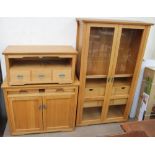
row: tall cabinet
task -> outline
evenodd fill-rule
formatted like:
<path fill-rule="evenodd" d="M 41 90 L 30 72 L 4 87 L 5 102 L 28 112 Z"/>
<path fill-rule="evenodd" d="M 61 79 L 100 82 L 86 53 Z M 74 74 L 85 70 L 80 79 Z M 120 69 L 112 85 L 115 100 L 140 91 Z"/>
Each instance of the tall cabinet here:
<path fill-rule="evenodd" d="M 78 30 L 77 35 L 77 49 L 79 52 L 78 56 L 77 69 L 77 73 L 80 80 L 80 84 L 78 101 L 77 122 L 77 126 L 84 125 L 103 123 L 124 121 L 128 119 L 128 117 L 132 103 L 133 98 L 139 73 L 150 28 L 152 24 L 148 23 L 135 22 L 121 21 L 107 21 L 103 20 L 81 19 L 77 19 Z"/>

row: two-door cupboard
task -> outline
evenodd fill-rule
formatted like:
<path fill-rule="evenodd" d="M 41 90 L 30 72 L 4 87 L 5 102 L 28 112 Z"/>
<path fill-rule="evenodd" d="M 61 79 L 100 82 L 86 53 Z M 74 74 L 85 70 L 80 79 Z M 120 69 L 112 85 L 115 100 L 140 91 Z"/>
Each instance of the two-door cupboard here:
<path fill-rule="evenodd" d="M 98 20 L 86 19 L 77 19 L 78 28 L 77 37 L 77 49 L 79 52 L 78 57 L 77 68 L 77 72 L 80 82 L 78 101 L 77 122 L 77 126 L 83 125 L 103 123 L 124 121 L 128 119 L 128 117 L 132 103 L 133 98 L 140 69 L 150 28 L 152 24 L 148 23 L 137 22 L 119 21 Z"/>

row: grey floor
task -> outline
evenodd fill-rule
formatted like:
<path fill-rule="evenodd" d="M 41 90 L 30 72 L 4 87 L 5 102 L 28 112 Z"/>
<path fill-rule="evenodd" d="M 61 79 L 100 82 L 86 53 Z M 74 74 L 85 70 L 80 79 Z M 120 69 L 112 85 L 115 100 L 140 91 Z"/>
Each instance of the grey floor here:
<path fill-rule="evenodd" d="M 74 131 L 70 132 L 55 132 L 51 133 L 37 134 L 21 135 L 24 137 L 99 137 L 108 136 L 112 135 L 119 134 L 123 133 L 123 130 L 121 128 L 119 123 L 111 123 L 109 124 L 92 125 L 90 126 L 76 127 Z M 9 128 L 7 124 L 4 134 L 4 137 L 8 137 L 11 136 L 9 132 Z"/>

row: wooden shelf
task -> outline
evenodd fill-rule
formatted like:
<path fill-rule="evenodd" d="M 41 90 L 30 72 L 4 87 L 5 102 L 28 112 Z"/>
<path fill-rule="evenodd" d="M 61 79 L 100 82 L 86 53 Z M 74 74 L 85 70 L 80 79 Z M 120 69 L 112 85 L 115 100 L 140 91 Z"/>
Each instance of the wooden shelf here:
<path fill-rule="evenodd" d="M 87 75 L 86 78 L 88 79 L 101 78 L 107 78 L 107 75 Z"/>
<path fill-rule="evenodd" d="M 127 105 L 110 105 L 109 108 L 107 118 L 112 118 L 123 117 L 125 109 L 125 106 Z"/>
<path fill-rule="evenodd" d="M 101 100 L 92 100 L 90 101 L 85 101 L 83 106 L 84 108 L 95 107 L 102 107 L 103 103 L 103 101 Z"/>
<path fill-rule="evenodd" d="M 133 74 L 117 74 L 113 77 L 117 78 L 118 76 L 118 78 L 120 77 L 124 78 L 122 77 L 133 77 Z"/>
<path fill-rule="evenodd" d="M 100 119 L 101 117 L 101 115 L 102 107 L 91 107 L 89 108 L 84 108 L 83 111 L 83 120 L 91 120 Z"/>

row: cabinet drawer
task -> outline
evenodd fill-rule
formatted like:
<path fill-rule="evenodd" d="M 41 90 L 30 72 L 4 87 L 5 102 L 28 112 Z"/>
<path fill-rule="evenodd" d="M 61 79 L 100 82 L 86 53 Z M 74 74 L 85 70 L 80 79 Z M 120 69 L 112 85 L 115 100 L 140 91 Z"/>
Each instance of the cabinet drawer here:
<path fill-rule="evenodd" d="M 32 70 L 32 82 L 45 83 L 51 82 L 51 77 L 52 79 L 51 74 L 52 76 L 51 71 L 52 70 L 47 70 L 42 68 L 38 70 L 33 69 L 35 70 Z"/>
<path fill-rule="evenodd" d="M 127 100 L 129 99 L 125 98 L 126 99 L 122 98 L 124 99 L 114 99 L 110 101 L 110 105 L 122 105 L 127 104 Z"/>
<path fill-rule="evenodd" d="M 45 92 L 49 93 L 53 93 L 66 92 L 75 92 L 75 89 L 73 88 L 52 88 L 50 89 L 46 89 Z"/>
<path fill-rule="evenodd" d="M 104 101 L 86 101 L 85 100 L 84 105 L 85 108 L 90 107 L 98 107 L 102 106 L 103 102 Z"/>
<path fill-rule="evenodd" d="M 103 87 L 104 88 L 100 87 L 95 87 L 97 88 L 85 88 L 85 95 L 86 97 L 97 96 L 103 96 L 105 93 L 105 88 Z"/>
<path fill-rule="evenodd" d="M 116 87 L 113 87 L 112 94 L 113 95 L 126 94 L 128 94 L 130 89 L 130 86 L 120 86 Z"/>
<path fill-rule="evenodd" d="M 11 91 L 13 90 L 8 91 L 8 95 L 12 95 L 16 94 L 14 95 L 19 94 L 26 94 L 39 93 L 39 90 L 37 89 L 26 89 L 28 90 L 24 89 L 22 90 L 21 88 L 21 90 L 17 90 Z"/>
<path fill-rule="evenodd" d="M 72 82 L 71 75 L 71 69 L 63 69 L 57 70 L 53 69 L 53 80 L 54 82 L 63 83 L 71 83 Z"/>
<path fill-rule="evenodd" d="M 17 71 L 19 70 L 10 70 L 10 82 L 12 85 L 29 83 L 30 81 L 30 71 L 22 70 Z"/>

